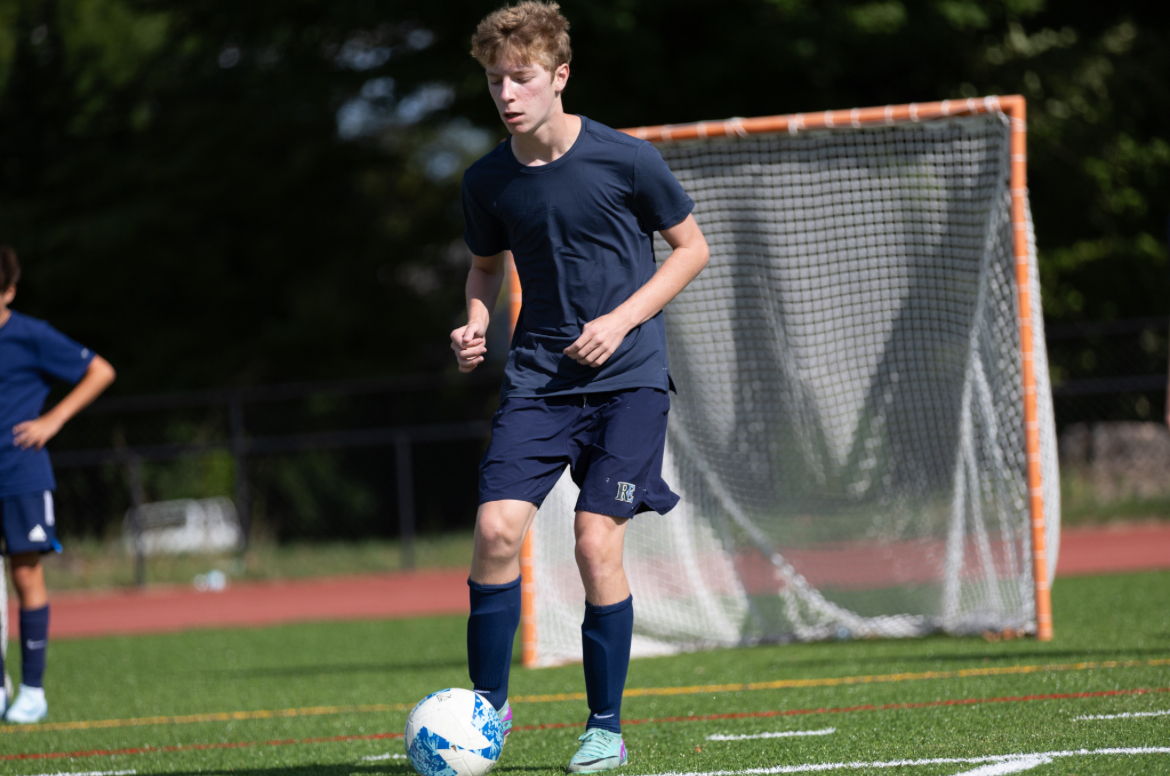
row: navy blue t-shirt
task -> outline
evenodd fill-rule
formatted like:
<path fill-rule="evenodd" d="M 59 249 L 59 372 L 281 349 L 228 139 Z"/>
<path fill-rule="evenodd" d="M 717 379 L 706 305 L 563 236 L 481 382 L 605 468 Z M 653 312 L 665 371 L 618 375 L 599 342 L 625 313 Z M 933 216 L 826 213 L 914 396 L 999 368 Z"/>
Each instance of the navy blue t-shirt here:
<path fill-rule="evenodd" d="M 0 329 L 0 497 L 56 489 L 47 449 L 21 449 L 14 444 L 13 428 L 17 423 L 39 418 L 54 378 L 77 383 L 84 375 L 94 356 L 92 352 L 59 332 L 45 322 L 13 311 L 8 320 Z"/>
<path fill-rule="evenodd" d="M 617 308 L 650 279 L 656 271 L 652 234 L 682 222 L 695 206 L 652 145 L 582 117 L 580 134 L 567 153 L 547 165 L 526 166 L 517 161 L 507 140 L 472 165 L 463 177 L 462 199 L 466 225 L 465 240 L 473 254 L 487 257 L 511 249 L 523 291 L 523 303 L 506 366 L 501 398 L 565 395 L 648 387 L 667 390 L 670 384 L 662 313 L 629 332 L 616 352 L 599 368 L 580 365 L 562 352 L 580 336 L 583 325 Z"/>

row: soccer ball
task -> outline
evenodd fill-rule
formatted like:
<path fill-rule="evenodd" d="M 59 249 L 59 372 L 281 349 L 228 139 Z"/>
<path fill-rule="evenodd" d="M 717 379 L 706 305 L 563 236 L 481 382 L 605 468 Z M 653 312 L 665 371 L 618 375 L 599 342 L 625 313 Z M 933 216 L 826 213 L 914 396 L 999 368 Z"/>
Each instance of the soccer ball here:
<path fill-rule="evenodd" d="M 498 715 L 490 703 L 469 690 L 454 688 L 432 693 L 418 703 L 408 717 L 405 729 L 405 745 L 410 762 L 421 776 L 483 776 L 493 768 L 499 757 L 503 746 L 503 729 Z"/>

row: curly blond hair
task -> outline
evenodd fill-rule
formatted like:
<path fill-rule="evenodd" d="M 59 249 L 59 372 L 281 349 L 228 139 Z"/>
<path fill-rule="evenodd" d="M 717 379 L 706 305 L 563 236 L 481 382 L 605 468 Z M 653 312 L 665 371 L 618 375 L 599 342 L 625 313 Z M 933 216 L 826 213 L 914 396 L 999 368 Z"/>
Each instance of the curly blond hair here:
<path fill-rule="evenodd" d="M 560 12 L 557 2 L 538 2 L 534 0 L 526 0 L 515 5 L 501 8 L 482 19 L 471 39 L 471 54 L 485 67 L 492 66 L 504 58 L 516 63 L 542 65 L 551 73 L 561 65 L 569 63 L 572 57 L 568 32 L 569 22 Z"/>

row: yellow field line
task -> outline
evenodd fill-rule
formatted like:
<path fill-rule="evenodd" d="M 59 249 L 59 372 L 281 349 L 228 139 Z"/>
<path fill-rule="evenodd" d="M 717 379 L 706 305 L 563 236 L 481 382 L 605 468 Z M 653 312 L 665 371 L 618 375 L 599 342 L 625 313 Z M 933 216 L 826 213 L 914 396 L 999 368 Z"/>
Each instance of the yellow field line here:
<path fill-rule="evenodd" d="M 1029 674 L 1036 673 L 1102 669 L 1170 666 L 1170 658 L 1138 661 L 1106 661 L 961 669 L 953 671 L 942 671 L 785 680 L 764 682 L 625 689 L 624 697 L 668 696 L 816 687 Z M 122 727 L 183 724 L 365 713 L 401 712 L 410 710 L 413 705 L 399 703 L 335 706 L 324 706 L 269 710 L 242 711 L 183 715 L 0 726 L 0 733 L 40 732 L 105 729 Z M 561 693 L 557 694 L 514 696 L 509 699 L 513 703 L 541 703 L 586 700 L 586 693 Z"/>

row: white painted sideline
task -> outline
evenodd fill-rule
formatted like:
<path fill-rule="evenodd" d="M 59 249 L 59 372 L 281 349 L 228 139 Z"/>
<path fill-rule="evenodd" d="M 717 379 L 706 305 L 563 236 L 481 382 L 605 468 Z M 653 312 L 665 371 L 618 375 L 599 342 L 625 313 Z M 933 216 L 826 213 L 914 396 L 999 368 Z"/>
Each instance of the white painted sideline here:
<path fill-rule="evenodd" d="M 790 737 L 807 736 L 815 736 L 828 735 L 836 732 L 836 728 L 827 728 L 823 729 L 806 731 L 788 731 L 768 732 L 757 734 L 745 734 L 741 735 L 719 734 L 708 735 L 705 740 L 712 741 L 733 741 Z"/>
<path fill-rule="evenodd" d="M 1161 710 L 1163 711 L 1125 713 L 1110 715 L 1086 715 L 1073 718 L 1074 721 L 1085 720 L 1105 720 L 1140 717 L 1153 717 L 1170 715 L 1170 710 Z"/>
<path fill-rule="evenodd" d="M 101 771 L 79 772 L 64 772 L 37 774 L 34 776 L 131 776 L 136 774 L 136 770 L 119 770 L 117 771 Z"/>
<path fill-rule="evenodd" d="M 394 759 L 407 759 L 407 754 L 390 753 L 385 754 L 368 756 L 360 758 L 363 761 L 380 761 Z"/>
<path fill-rule="evenodd" d="M 922 765 L 959 764 L 983 764 L 1020 766 L 1008 770 L 980 768 L 957 776 L 987 776 L 1016 772 L 1037 766 L 1056 758 L 1086 756 L 1164 754 L 1170 754 L 1170 747 L 1135 747 L 1131 748 L 1114 748 L 1069 750 L 1038 753 L 1023 753 L 962 758 L 934 758 L 914 760 L 896 760 L 892 761 L 819 763 L 738 770 L 657 773 L 652 776 L 747 776 L 753 774 L 781 774 L 868 768 L 891 768 Z"/>

